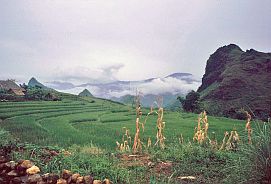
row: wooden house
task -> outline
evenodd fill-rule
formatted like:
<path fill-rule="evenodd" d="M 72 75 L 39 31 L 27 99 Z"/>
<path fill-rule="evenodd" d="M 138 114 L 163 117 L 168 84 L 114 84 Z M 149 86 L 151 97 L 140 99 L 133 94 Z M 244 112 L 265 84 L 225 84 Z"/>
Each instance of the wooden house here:
<path fill-rule="evenodd" d="M 6 93 L 12 94 L 18 96 L 24 96 L 26 91 L 24 88 L 22 88 L 15 83 L 14 81 L 10 80 L 0 80 L 0 89 L 6 91 L 8 92 Z"/>

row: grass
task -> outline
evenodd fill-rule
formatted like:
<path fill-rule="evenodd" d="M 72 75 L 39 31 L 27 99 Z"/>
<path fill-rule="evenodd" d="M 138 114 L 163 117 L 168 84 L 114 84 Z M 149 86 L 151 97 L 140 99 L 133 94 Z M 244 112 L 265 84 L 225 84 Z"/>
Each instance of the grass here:
<path fill-rule="evenodd" d="M 110 101 L 96 98 L 80 98 L 68 95 L 63 95 L 63 101 L 55 102 L 46 101 L 24 102 L 0 103 L 0 129 L 0 135 L 7 135 L 7 131 L 21 144 L 34 145 L 35 148 L 28 147 L 29 151 L 24 153 L 14 153 L 14 159 L 25 158 L 29 158 L 37 161 L 44 172 L 60 172 L 63 168 L 82 173 L 91 173 L 100 178 L 108 177 L 116 183 L 134 183 L 138 182 L 145 183 L 179 183 L 178 177 L 183 176 L 192 175 L 197 176 L 197 182 L 212 183 L 236 183 L 244 181 L 244 177 L 248 177 L 250 171 L 249 167 L 254 161 L 255 155 L 248 158 L 244 157 L 245 153 L 241 150 L 236 152 L 220 151 L 215 151 L 195 143 L 191 143 L 194 133 L 194 129 L 197 125 L 197 114 L 166 111 L 165 109 L 163 118 L 166 123 L 163 132 L 166 147 L 162 150 L 157 147 L 153 147 L 144 152 L 149 158 L 148 162 L 158 163 L 165 162 L 170 162 L 174 163 L 171 168 L 169 177 L 163 170 L 161 175 L 157 175 L 156 167 L 150 169 L 146 163 L 139 165 L 135 165 L 134 161 L 131 166 L 121 166 L 122 162 L 116 149 L 116 140 L 122 140 L 123 135 L 122 127 L 128 128 L 133 139 L 135 131 L 135 125 L 136 115 L 131 107 Z M 245 130 L 245 121 L 231 119 L 219 117 L 208 116 L 209 129 L 208 130 L 209 134 L 215 131 L 217 140 L 221 144 L 225 131 L 237 130 L 243 143 L 247 143 L 247 133 Z M 157 115 L 150 115 L 145 125 L 144 132 L 140 131 L 140 139 L 143 144 L 143 149 L 147 144 L 149 136 L 152 143 L 156 143 L 157 121 Z M 64 148 L 74 153 L 70 158 L 62 155 L 52 158 L 49 162 L 43 163 L 42 158 L 42 147 Z M 149 109 L 142 108 L 142 122 Z M 179 136 L 182 135 L 184 140 L 184 144 L 179 144 Z M 37 154 L 31 155 L 33 149 L 37 150 Z M 270 148 L 265 145 L 267 151 L 270 155 Z M 254 147 L 249 150 L 259 150 L 259 147 Z M 247 173 L 243 172 L 241 168 L 247 168 Z M 252 128 L 255 129 L 255 124 L 252 120 Z M 269 167 L 263 166 L 263 169 Z M 252 142 L 257 141 L 253 139 Z M 244 147 L 243 150 L 248 149 Z"/>

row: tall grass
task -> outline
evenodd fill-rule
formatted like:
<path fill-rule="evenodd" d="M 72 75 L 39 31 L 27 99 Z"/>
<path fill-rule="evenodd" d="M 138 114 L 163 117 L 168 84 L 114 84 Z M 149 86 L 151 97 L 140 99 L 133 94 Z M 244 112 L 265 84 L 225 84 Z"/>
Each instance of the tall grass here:
<path fill-rule="evenodd" d="M 256 127 L 253 132 L 252 140 L 253 144 L 244 144 L 240 145 L 240 151 L 236 153 L 236 157 L 232 159 L 235 162 L 229 161 L 233 164 L 227 166 L 223 172 L 229 173 L 226 183 L 264 183 L 268 184 L 271 183 L 271 123 L 256 122 Z"/>
<path fill-rule="evenodd" d="M 257 173 L 258 178 L 261 180 L 265 183 L 271 183 L 271 124 L 269 123 L 258 123 L 256 128 L 254 141 L 257 143 L 252 147 L 250 154 L 254 159 L 254 166 Z"/>

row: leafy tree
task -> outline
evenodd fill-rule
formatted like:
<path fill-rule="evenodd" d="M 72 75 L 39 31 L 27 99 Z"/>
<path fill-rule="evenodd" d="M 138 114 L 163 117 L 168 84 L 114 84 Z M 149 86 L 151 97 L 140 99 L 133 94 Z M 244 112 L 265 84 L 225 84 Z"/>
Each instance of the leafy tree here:
<path fill-rule="evenodd" d="M 200 100 L 200 95 L 199 93 L 194 91 L 193 89 L 192 91 L 187 94 L 185 98 L 181 97 L 176 98 L 181 102 L 181 103 L 184 111 L 189 112 L 199 112 L 200 110 L 200 105 L 199 98 Z"/>
<path fill-rule="evenodd" d="M 29 99 L 36 100 L 40 100 L 44 99 L 45 95 L 47 94 L 46 91 L 43 90 L 39 87 L 30 87 L 32 88 L 28 88 L 26 95 L 26 98 Z"/>
<path fill-rule="evenodd" d="M 19 85 L 21 86 L 20 87 L 26 90 L 28 89 L 28 86 L 24 83 Z"/>

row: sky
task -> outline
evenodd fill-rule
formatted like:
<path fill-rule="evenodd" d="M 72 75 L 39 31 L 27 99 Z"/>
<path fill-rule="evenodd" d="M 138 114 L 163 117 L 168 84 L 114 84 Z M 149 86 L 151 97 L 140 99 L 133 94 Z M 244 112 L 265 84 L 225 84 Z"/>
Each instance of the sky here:
<path fill-rule="evenodd" d="M 95 82 L 105 82 L 117 80 L 140 80 L 155 77 L 162 77 L 177 72 L 187 72 L 201 78 L 204 73 L 207 59 L 219 47 L 233 43 L 237 44 L 244 50 L 253 48 L 259 51 L 271 52 L 271 0 L 265 0 L 168 0 L 116 0 L 112 1 L 102 0 L 0 0 L 0 79 L 13 78 L 20 82 L 26 82 L 33 76 L 42 82 L 55 81 L 64 81 L 76 83 Z"/>

